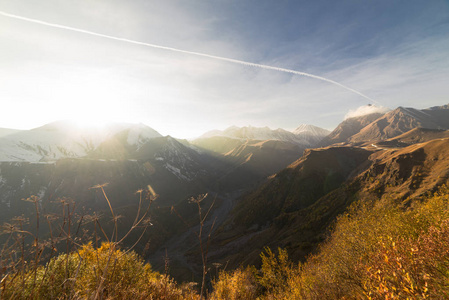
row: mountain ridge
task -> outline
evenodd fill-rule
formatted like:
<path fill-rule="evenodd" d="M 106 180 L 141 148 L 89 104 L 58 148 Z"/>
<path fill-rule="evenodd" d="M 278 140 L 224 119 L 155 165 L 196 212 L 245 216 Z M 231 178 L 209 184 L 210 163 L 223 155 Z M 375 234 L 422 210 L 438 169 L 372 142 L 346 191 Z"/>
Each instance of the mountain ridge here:
<path fill-rule="evenodd" d="M 58 121 L 28 130 L 23 130 L 1 137 L 0 138 L 0 161 L 26 161 L 30 162 L 47 161 L 54 161 L 64 158 L 79 158 L 87 156 L 90 152 L 94 151 L 101 143 L 115 135 L 125 132 L 127 136 L 129 144 L 141 144 L 152 138 L 161 136 L 158 132 L 147 126 L 142 124 L 127 124 L 117 123 L 101 129 L 81 129 L 73 123 L 65 121 Z"/>
<path fill-rule="evenodd" d="M 208 137 L 189 142 L 161 136 L 151 128 L 140 125 L 115 132 L 89 148 L 89 152 L 83 157 L 63 157 L 59 159 L 34 159 L 32 163 L 20 161 L 0 163 L 0 202 L 2 218 L 6 218 L 9 212 L 20 212 L 24 205 L 18 199 L 27 197 L 27 193 L 37 194 L 42 200 L 43 207 L 48 210 L 54 198 L 67 196 L 77 199 L 78 204 L 106 213 L 109 209 L 102 198 L 89 189 L 93 185 L 108 182 L 112 205 L 118 206 L 117 211 L 126 215 L 137 205 L 132 199 L 135 191 L 149 185 L 160 194 L 157 205 L 151 249 L 153 256 L 166 245 L 174 265 L 187 267 L 176 271 L 188 281 L 193 271 L 199 265 L 195 242 L 176 243 L 177 238 L 184 241 L 194 234 L 195 225 L 188 227 L 169 213 L 171 205 L 187 220 L 197 220 L 195 208 L 188 205 L 188 199 L 206 191 L 218 199 L 210 213 L 217 221 L 211 242 L 210 261 L 226 264 L 231 268 L 260 262 L 259 253 L 266 247 L 284 247 L 295 261 L 302 260 L 315 251 L 320 243 L 325 240 L 330 226 L 355 201 L 362 199 L 369 201 L 381 201 L 389 197 L 406 204 L 408 199 L 436 191 L 441 186 L 449 182 L 449 132 L 447 128 L 449 105 L 420 110 L 400 107 L 385 114 L 372 114 L 346 119 L 321 142 L 326 147 L 310 148 L 292 142 L 275 139 L 287 134 L 285 130 L 272 130 L 267 127 L 257 129 L 232 127 L 230 131 L 235 137 L 218 136 Z M 49 135 L 59 132 L 53 125 L 32 131 Z M 299 133 L 316 130 L 308 125 L 300 125 L 295 132 Z M 36 146 L 30 152 L 45 158 L 45 148 L 35 150 Z M 249 138 L 257 136 L 268 137 L 265 141 Z M 32 207 L 28 205 L 26 213 L 32 213 Z M 15 141 L 3 137 L 0 141 Z M 270 135 L 258 135 L 268 131 Z"/>
<path fill-rule="evenodd" d="M 314 146 L 316 142 L 315 141 L 321 139 L 329 133 L 327 130 L 311 125 L 302 124 L 292 132 L 280 128 L 273 130 L 268 127 L 260 127 L 246 126 L 242 127 L 232 126 L 222 131 L 220 130 L 214 130 L 207 132 L 198 138 L 199 139 L 211 138 L 219 136 L 237 139 L 264 140 L 278 140 L 293 143 L 304 146 Z"/>
<path fill-rule="evenodd" d="M 405 133 L 413 129 L 418 128 L 445 130 L 449 129 L 449 105 L 444 105 L 420 110 L 414 108 L 400 107 L 385 113 L 374 113 L 356 117 L 349 118 L 340 123 L 335 129 L 317 145 L 323 147 L 340 143 L 357 145 L 355 144 L 373 143 L 390 139 Z"/>

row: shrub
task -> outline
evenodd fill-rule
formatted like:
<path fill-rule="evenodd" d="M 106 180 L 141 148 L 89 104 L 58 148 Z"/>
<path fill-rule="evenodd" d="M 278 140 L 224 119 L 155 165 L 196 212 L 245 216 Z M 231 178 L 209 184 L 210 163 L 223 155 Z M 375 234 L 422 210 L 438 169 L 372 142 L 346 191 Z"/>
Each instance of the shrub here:
<path fill-rule="evenodd" d="M 369 203 L 361 201 L 339 218 L 328 241 L 322 245 L 318 254 L 311 256 L 303 266 L 299 275 L 291 277 L 288 281 L 288 287 L 279 299 L 357 299 L 361 298 L 376 299 L 384 299 L 449 298 L 449 202 L 447 190 L 443 188 L 440 193 L 415 200 L 410 207 L 404 207 L 399 203 L 392 201 Z"/>
<path fill-rule="evenodd" d="M 2 285 L 2 299 L 117 299 L 196 299 L 200 297 L 187 285 L 180 287 L 176 285 L 174 281 L 167 276 L 158 273 L 151 270 L 151 266 L 143 261 L 136 253 L 119 250 L 114 243 L 104 243 L 97 249 L 93 248 L 91 244 L 84 245 L 79 251 L 70 253 L 69 255 L 63 254 L 51 260 L 44 266 L 40 266 L 36 273 L 36 277 L 34 281 L 34 270 L 29 270 L 12 278 L 6 278 Z"/>
<path fill-rule="evenodd" d="M 259 293 L 259 288 L 252 268 L 247 268 L 245 269 L 241 268 L 231 272 L 221 271 L 218 279 L 213 284 L 213 288 L 214 290 L 209 299 L 220 300 L 218 299 L 240 300 L 255 299 Z"/>

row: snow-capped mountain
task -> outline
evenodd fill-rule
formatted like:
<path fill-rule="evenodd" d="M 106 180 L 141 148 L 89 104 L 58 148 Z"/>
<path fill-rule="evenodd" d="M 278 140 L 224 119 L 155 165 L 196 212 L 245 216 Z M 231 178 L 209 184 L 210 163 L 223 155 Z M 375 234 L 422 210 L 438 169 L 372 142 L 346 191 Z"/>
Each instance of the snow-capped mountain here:
<path fill-rule="evenodd" d="M 201 175 L 207 174 L 206 169 L 210 168 L 204 161 L 204 157 L 200 153 L 193 149 L 184 145 L 168 135 L 167 137 L 155 138 L 153 143 L 147 143 L 140 148 L 137 152 L 137 157 L 142 160 L 151 161 L 161 166 L 180 179 L 186 181 L 191 181 Z"/>
<path fill-rule="evenodd" d="M 14 129 L 4 128 L 0 128 L 0 138 L 3 137 L 13 134 L 20 132 L 22 130 Z"/>
<path fill-rule="evenodd" d="M 161 197 L 161 201 L 170 205 L 186 198 L 193 194 L 198 194 L 204 191 L 206 185 L 212 186 L 231 165 L 209 154 L 197 151 L 187 143 L 184 144 L 169 136 L 162 137 L 158 132 L 143 124 L 114 124 L 106 128 L 95 130 L 84 130 L 66 122 L 56 122 L 34 129 L 17 132 L 0 138 L 0 217 L 20 212 L 21 208 L 20 199 L 35 195 L 47 202 L 57 197 L 69 197 L 82 200 L 84 204 L 96 207 L 98 200 L 89 188 L 107 182 L 117 203 L 126 203 L 126 198 L 122 195 L 133 195 L 135 191 L 150 184 Z"/>
<path fill-rule="evenodd" d="M 0 161 L 17 161 L 34 162 L 55 161 L 62 158 L 79 158 L 87 155 L 98 147 L 104 141 L 121 132 L 126 135 L 128 144 L 139 146 L 146 141 L 152 138 L 162 136 L 151 128 L 142 124 L 113 124 L 100 129 L 86 129 L 80 128 L 71 122 L 65 121 L 58 121 L 30 130 L 12 131 L 0 137 Z M 8 132 L 6 129 L 1 132 Z"/>
<path fill-rule="evenodd" d="M 214 130 L 206 133 L 199 138 L 204 138 L 216 136 L 220 136 L 241 139 L 266 140 L 279 140 L 292 142 L 296 142 L 296 138 L 294 134 L 285 130 L 278 128 L 280 129 L 273 130 L 268 127 L 258 127 L 248 126 L 242 127 L 232 126 L 222 131 L 218 130 Z"/>
<path fill-rule="evenodd" d="M 300 124 L 296 129 L 292 131 L 295 134 L 306 134 L 316 136 L 320 136 L 322 137 L 327 135 L 331 132 L 330 131 L 313 125 L 307 124 Z"/>
<path fill-rule="evenodd" d="M 302 140 L 306 141 L 311 145 L 315 145 L 319 142 L 325 137 L 330 134 L 330 131 L 313 125 L 305 124 L 301 124 L 301 125 L 296 128 L 296 129 L 292 131 L 295 135 L 299 136 Z"/>
<path fill-rule="evenodd" d="M 157 132 L 157 131 L 141 123 L 134 125 L 127 129 L 127 143 L 130 145 L 136 145 L 139 147 L 143 144 L 147 142 L 149 140 L 158 137 L 162 137 L 162 135 Z"/>
<path fill-rule="evenodd" d="M 295 131 L 291 132 L 280 128 L 273 130 L 268 127 L 259 127 L 247 126 L 243 127 L 231 126 L 223 131 L 217 130 L 210 131 L 201 136 L 199 139 L 209 138 L 218 136 L 244 140 L 248 139 L 253 140 L 276 140 L 306 146 L 313 146 L 316 142 L 320 140 L 330 132 L 326 130 L 312 125 L 308 125 L 302 124 Z"/>

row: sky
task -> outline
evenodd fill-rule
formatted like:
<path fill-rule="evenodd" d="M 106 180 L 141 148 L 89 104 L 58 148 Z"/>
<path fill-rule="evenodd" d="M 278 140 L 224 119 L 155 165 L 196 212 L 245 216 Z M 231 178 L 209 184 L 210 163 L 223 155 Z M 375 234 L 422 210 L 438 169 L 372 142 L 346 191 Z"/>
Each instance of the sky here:
<path fill-rule="evenodd" d="M 372 1 L 348 0 L 270 0 L 166 0 L 162 1 L 142 0 L 48 0 L 44 1 L 22 0 L 0 0 L 0 127 L 28 129 L 61 119 L 73 119 L 83 123 L 120 122 L 143 123 L 163 134 L 181 138 L 193 138 L 213 129 L 224 129 L 233 125 L 293 129 L 302 124 L 311 124 L 332 130 L 349 114 L 359 111 L 361 106 L 372 104 L 392 109 L 402 106 L 425 108 L 449 103 L 449 1 L 382 0 Z M 2 12 L 8 14 L 132 41 L 175 49 L 158 48 L 35 23 L 6 16 Z M 319 76 L 315 78 L 238 62 L 243 62 L 291 70 Z"/>

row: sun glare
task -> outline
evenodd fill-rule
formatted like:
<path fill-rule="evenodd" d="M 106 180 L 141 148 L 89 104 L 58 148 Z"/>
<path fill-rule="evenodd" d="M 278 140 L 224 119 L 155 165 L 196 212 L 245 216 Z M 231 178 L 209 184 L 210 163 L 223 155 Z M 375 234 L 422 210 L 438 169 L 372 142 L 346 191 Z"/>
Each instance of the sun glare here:
<path fill-rule="evenodd" d="M 126 119 L 128 109 L 126 101 L 123 101 L 113 88 L 115 81 L 110 82 L 106 79 L 93 82 L 80 81 L 70 86 L 71 94 L 67 96 L 73 104 L 67 111 L 66 117 L 74 122 L 79 128 L 101 128 L 111 123 L 122 122 Z M 77 90 L 74 86 L 83 87 Z"/>
<path fill-rule="evenodd" d="M 96 119 L 86 118 L 80 118 L 76 119 L 72 119 L 72 120 L 76 125 L 78 127 L 84 129 L 92 128 L 99 129 L 104 127 L 108 124 L 113 123 L 113 120 Z"/>
<path fill-rule="evenodd" d="M 85 103 L 81 103 L 73 108 L 68 117 L 80 128 L 101 128 L 110 123 L 112 123 L 117 120 L 113 120 L 120 115 L 115 111 L 113 106 L 108 106 L 93 100 L 91 104 Z"/>

